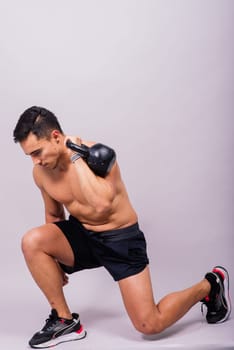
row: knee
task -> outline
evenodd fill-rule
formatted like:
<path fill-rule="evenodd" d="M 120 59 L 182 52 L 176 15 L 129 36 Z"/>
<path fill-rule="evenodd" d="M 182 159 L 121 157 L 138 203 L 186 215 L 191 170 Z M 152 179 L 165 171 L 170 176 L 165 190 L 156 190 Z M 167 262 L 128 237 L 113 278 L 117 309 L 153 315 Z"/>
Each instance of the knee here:
<path fill-rule="evenodd" d="M 134 326 L 137 331 L 145 335 L 149 335 L 158 334 L 162 332 L 165 328 L 162 323 L 160 319 L 156 319 L 142 318 L 133 323 Z"/>
<path fill-rule="evenodd" d="M 34 228 L 30 230 L 23 235 L 21 243 L 21 248 L 24 255 L 25 256 L 29 256 L 30 254 L 35 252 L 35 250 L 39 249 L 41 245 L 42 239 L 42 235 L 39 228 Z"/>

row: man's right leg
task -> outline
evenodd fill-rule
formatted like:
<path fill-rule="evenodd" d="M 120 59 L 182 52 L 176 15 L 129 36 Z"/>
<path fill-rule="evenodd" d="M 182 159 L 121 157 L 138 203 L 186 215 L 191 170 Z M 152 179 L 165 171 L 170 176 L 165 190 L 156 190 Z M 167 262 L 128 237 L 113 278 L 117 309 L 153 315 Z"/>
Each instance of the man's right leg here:
<path fill-rule="evenodd" d="M 22 242 L 22 249 L 28 266 L 34 279 L 46 297 L 52 308 L 52 312 L 46 322 L 45 326 L 30 339 L 29 345 L 34 348 L 48 348 L 64 342 L 72 341 L 81 339 L 86 336 L 86 332 L 80 323 L 79 315 L 75 313 L 71 313 L 65 299 L 63 291 L 63 286 L 67 281 L 58 263 L 60 262 L 68 266 L 73 266 L 74 262 L 74 255 L 72 249 L 62 231 L 55 224 L 47 224 L 40 227 L 34 228 L 24 235 Z"/>
<path fill-rule="evenodd" d="M 45 225 L 32 229 L 25 234 L 22 240 L 22 250 L 28 267 L 35 281 L 46 297 L 52 309 L 56 309 L 60 318 L 72 319 L 72 316 L 64 296 L 63 289 L 64 279 L 58 261 L 68 266 L 73 266 L 74 262 L 74 254 L 66 238 L 60 229 L 55 224 L 45 224 Z"/>

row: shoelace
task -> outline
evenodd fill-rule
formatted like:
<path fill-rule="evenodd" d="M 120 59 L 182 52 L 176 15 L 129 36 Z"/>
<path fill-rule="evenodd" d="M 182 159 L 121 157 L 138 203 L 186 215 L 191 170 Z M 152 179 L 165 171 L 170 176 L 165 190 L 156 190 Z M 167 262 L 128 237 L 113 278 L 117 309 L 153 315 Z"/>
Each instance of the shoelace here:
<path fill-rule="evenodd" d="M 217 296 L 216 296 L 211 299 L 208 297 L 203 300 L 201 306 L 201 311 L 203 316 L 204 314 L 203 309 L 204 311 L 204 304 L 207 307 L 208 313 L 217 313 L 217 311 L 221 308 L 219 307 L 223 307 L 227 309 L 227 306 L 225 301 L 222 297 L 221 304 L 218 300 Z"/>
<path fill-rule="evenodd" d="M 42 330 L 44 331 L 47 330 L 47 331 L 51 330 L 56 323 L 57 323 L 58 319 L 57 315 L 51 314 L 50 314 L 48 319 L 46 319 L 46 323 Z"/>
<path fill-rule="evenodd" d="M 210 297 L 207 296 L 207 297 L 202 300 L 201 309 L 202 314 L 204 317 L 204 305 L 206 306 L 209 311 L 210 309 L 210 304 L 211 306 Z"/>
<path fill-rule="evenodd" d="M 204 315 L 204 307 L 205 303 L 202 303 L 201 306 L 201 311 L 203 317 Z"/>

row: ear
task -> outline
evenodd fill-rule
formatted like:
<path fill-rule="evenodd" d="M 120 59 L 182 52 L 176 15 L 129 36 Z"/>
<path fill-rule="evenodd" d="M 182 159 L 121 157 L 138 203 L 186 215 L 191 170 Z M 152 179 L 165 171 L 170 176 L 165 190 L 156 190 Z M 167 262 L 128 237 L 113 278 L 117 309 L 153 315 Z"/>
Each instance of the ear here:
<path fill-rule="evenodd" d="M 53 130 L 51 133 L 51 138 L 54 139 L 58 144 L 60 142 L 61 134 L 58 130 Z"/>

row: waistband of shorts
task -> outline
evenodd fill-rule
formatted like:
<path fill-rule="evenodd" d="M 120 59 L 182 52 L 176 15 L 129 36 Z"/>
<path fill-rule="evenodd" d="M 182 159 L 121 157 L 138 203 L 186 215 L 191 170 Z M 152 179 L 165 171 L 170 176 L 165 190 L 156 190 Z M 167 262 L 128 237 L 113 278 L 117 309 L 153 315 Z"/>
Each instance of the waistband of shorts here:
<path fill-rule="evenodd" d="M 93 236 L 98 237 L 102 239 L 106 238 L 110 241 L 119 241 L 123 239 L 128 239 L 141 232 L 139 226 L 138 222 L 132 225 L 122 228 L 112 230 L 102 231 L 100 232 L 88 230 L 80 223 L 80 221 L 71 215 L 70 215 L 69 219 L 73 221 L 73 220 L 80 224 L 85 232 L 86 232 L 88 236 L 92 237 Z"/>
<path fill-rule="evenodd" d="M 89 231 L 89 233 L 91 237 L 94 236 L 97 238 L 98 238 L 114 242 L 119 241 L 124 239 L 128 239 L 134 236 L 135 235 L 140 233 L 140 231 L 138 223 L 136 223 L 130 226 L 118 229 L 110 230 L 99 232 Z"/>

